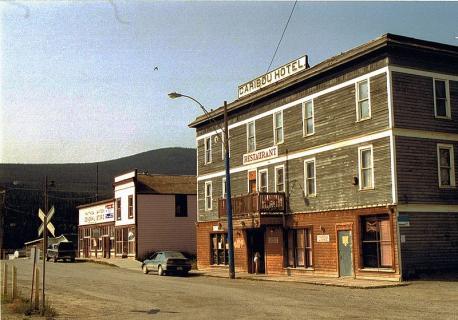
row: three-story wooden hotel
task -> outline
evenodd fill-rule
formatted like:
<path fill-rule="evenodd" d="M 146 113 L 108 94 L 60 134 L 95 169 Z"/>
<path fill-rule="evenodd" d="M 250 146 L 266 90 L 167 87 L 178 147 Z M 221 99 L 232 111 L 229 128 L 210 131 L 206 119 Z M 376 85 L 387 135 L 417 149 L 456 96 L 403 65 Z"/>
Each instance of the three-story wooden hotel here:
<path fill-rule="evenodd" d="M 386 35 L 310 67 L 305 56 L 240 86 L 238 99 L 228 104 L 235 264 L 237 270 L 253 272 L 253 257 L 257 251 L 261 257 L 261 271 L 270 274 L 302 274 L 398 280 L 421 271 L 456 269 L 458 265 L 458 191 L 456 185 L 456 165 L 458 161 L 458 47 L 390 34 Z M 197 247 L 199 268 L 224 268 L 228 263 L 228 255 L 223 142 L 215 125 L 204 114 L 190 124 L 197 132 L 198 164 L 198 206 Z M 223 124 L 223 107 L 209 113 L 213 120 Z"/>

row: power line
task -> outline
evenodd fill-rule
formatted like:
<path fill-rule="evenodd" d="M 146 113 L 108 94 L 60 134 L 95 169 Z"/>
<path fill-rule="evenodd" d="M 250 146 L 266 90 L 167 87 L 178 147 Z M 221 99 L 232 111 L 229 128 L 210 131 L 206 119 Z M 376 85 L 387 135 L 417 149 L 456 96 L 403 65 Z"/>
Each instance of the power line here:
<path fill-rule="evenodd" d="M 291 18 L 295 9 L 297 2 L 297 0 L 294 3 L 293 7 L 290 14 L 286 24 L 284 28 L 280 39 L 278 43 L 272 58 L 268 67 L 266 73 L 269 72 L 271 66 L 273 62 L 278 50 L 283 38 L 290 21 Z"/>

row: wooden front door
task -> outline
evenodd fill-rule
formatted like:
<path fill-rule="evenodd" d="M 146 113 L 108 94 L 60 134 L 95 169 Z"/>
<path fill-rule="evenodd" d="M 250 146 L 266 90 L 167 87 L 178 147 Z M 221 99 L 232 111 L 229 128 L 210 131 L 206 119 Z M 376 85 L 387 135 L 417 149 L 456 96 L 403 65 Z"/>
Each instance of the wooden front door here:
<path fill-rule="evenodd" d="M 110 258 L 110 253 L 111 249 L 110 242 L 110 238 L 108 237 L 103 237 L 103 244 L 102 242 L 103 248 L 103 257 L 106 258 Z"/>
<path fill-rule="evenodd" d="M 251 193 L 256 193 L 257 189 L 256 177 L 257 175 L 256 171 L 249 171 L 248 174 L 248 192 Z"/>
<path fill-rule="evenodd" d="M 338 230 L 338 243 L 339 277 L 348 277 L 353 275 L 352 251 L 352 239 L 350 230 Z"/>
<path fill-rule="evenodd" d="M 89 257 L 90 247 L 90 238 L 84 238 L 83 241 L 83 255 L 86 259 L 87 258 Z"/>

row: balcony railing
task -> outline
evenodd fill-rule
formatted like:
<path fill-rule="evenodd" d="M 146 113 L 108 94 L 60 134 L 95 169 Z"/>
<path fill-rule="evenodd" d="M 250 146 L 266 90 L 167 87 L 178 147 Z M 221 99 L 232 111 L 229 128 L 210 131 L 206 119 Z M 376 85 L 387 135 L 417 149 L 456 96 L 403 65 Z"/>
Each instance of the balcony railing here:
<path fill-rule="evenodd" d="M 264 192 L 261 192 L 232 197 L 231 201 L 232 205 L 232 211 L 233 217 L 244 216 L 252 214 L 269 214 L 285 213 L 286 209 L 285 198 L 285 193 Z M 220 198 L 218 201 L 218 213 L 220 218 L 226 218 L 226 199 Z"/>

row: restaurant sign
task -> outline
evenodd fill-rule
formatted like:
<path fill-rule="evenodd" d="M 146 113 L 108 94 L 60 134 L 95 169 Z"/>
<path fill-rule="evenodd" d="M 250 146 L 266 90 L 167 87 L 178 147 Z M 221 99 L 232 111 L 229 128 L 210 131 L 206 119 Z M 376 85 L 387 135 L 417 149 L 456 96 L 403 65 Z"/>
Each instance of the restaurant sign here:
<path fill-rule="evenodd" d="M 249 164 L 257 162 L 274 158 L 278 156 L 278 147 L 274 146 L 250 153 L 244 154 L 243 157 L 243 165 Z"/>
<path fill-rule="evenodd" d="M 308 60 L 306 55 L 305 55 L 278 68 L 270 72 L 260 76 L 239 86 L 238 89 L 238 98 L 245 96 L 263 88 L 304 70 L 308 68 Z"/>

